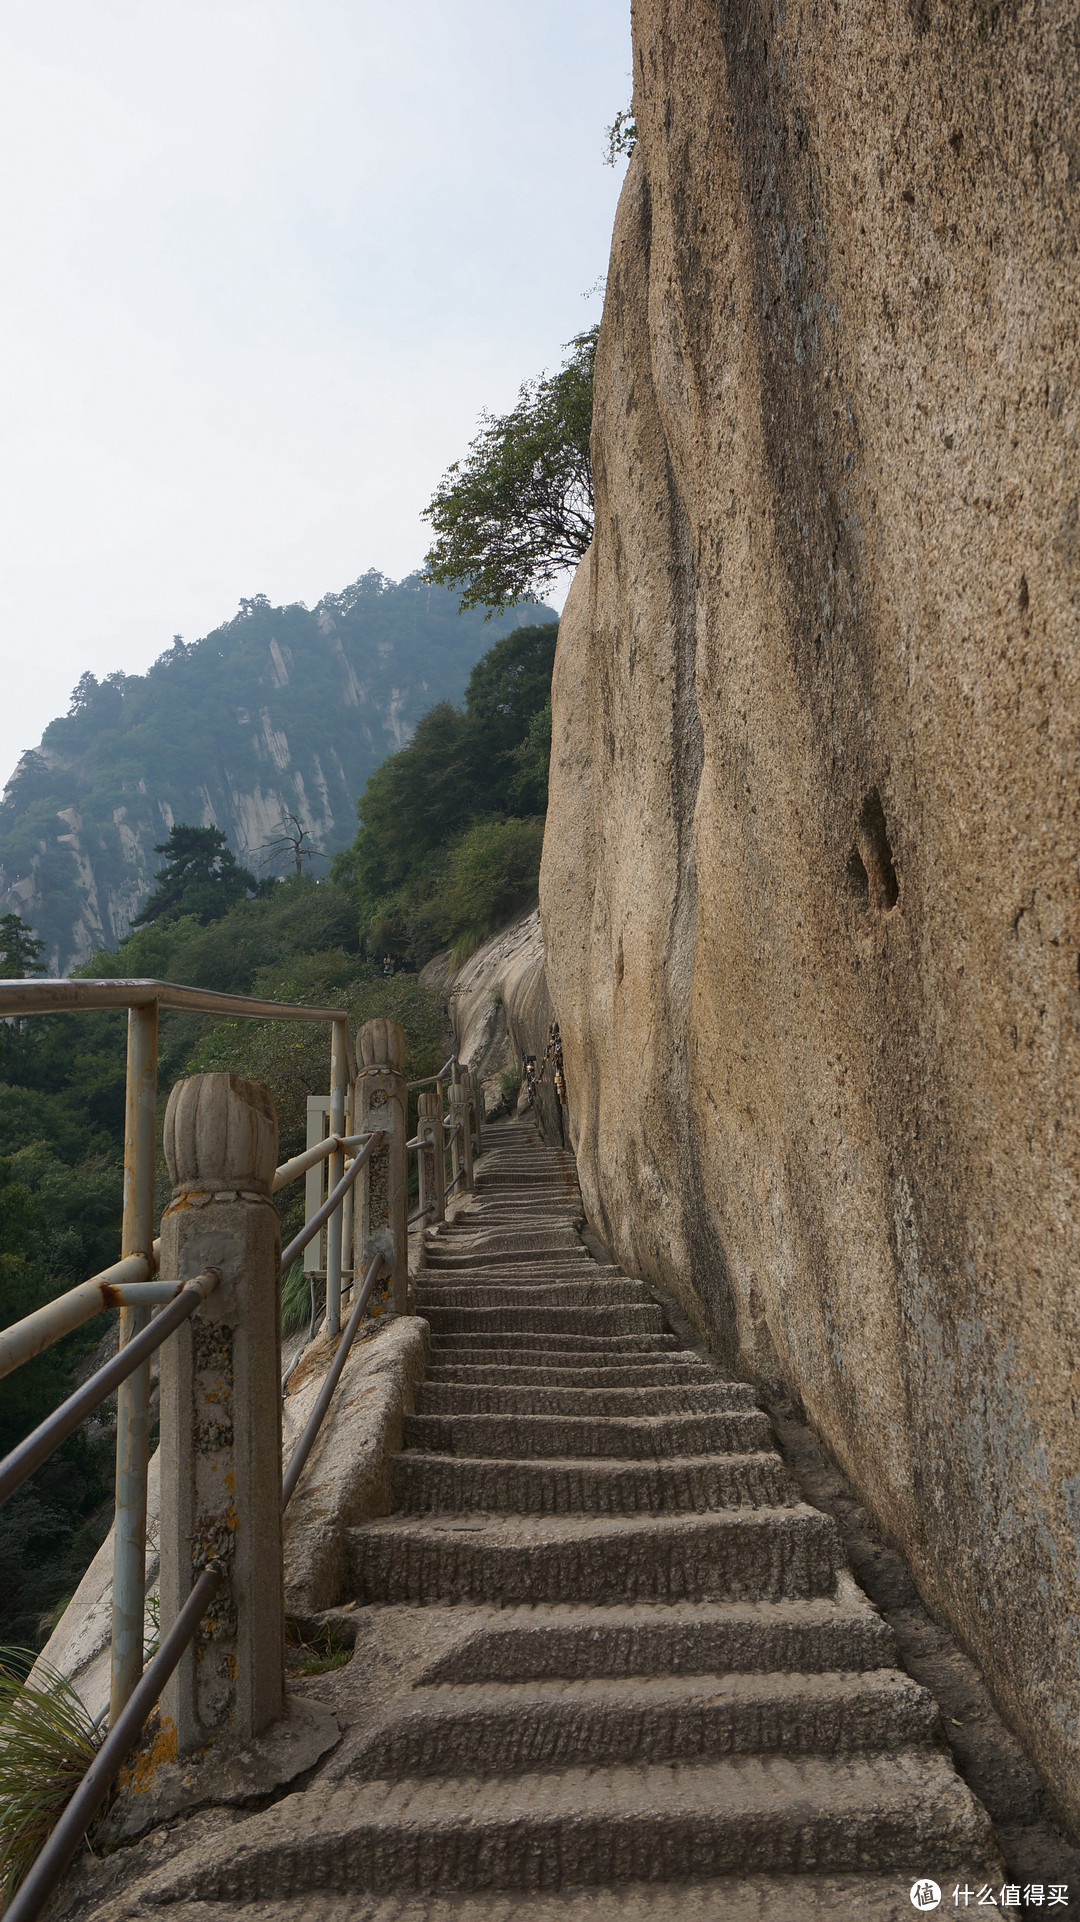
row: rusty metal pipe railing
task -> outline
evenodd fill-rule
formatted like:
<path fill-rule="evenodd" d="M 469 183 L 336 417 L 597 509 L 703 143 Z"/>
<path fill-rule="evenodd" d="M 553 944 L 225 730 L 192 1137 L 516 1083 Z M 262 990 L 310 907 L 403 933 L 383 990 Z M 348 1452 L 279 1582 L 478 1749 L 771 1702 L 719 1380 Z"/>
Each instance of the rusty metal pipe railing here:
<path fill-rule="evenodd" d="M 104 1802 L 120 1768 L 220 1587 L 225 1568 L 219 1563 L 211 1563 L 199 1576 L 177 1617 L 110 1730 L 94 1760 L 5 1912 L 3 1922 L 35 1922 L 59 1883 Z"/>
<path fill-rule="evenodd" d="M 344 1020 L 346 1011 L 270 1001 L 180 985 L 151 979 L 136 978 L 104 980 L 0 980 L 0 1016 L 68 1012 L 74 1010 L 123 1010 L 151 1006 L 217 1014 L 235 1018 L 297 1020 L 323 1023 Z"/>
<path fill-rule="evenodd" d="M 457 1061 L 456 1056 L 452 1056 L 435 1074 L 407 1082 L 406 1086 L 408 1091 L 411 1091 L 441 1082 L 448 1074 L 453 1078 L 452 1071 L 456 1069 Z"/>
<path fill-rule="evenodd" d="M 340 1137 L 331 1136 L 280 1165 L 276 1171 L 272 1187 L 275 1194 L 323 1160 L 340 1151 L 350 1152 L 362 1145 L 367 1135 L 348 1135 Z"/>
<path fill-rule="evenodd" d="M 311 1413 L 293 1452 L 283 1477 L 282 1496 L 283 1507 L 288 1505 L 313 1446 L 346 1362 L 363 1314 L 377 1279 L 385 1264 L 385 1256 L 378 1250 L 370 1262 L 346 1327 L 342 1335 L 332 1363 Z"/>
<path fill-rule="evenodd" d="M 212 1270 L 203 1275 L 177 1285 L 174 1300 L 167 1305 L 108 1362 L 99 1369 L 0 1462 L 0 1504 L 37 1468 L 76 1427 L 138 1369 L 148 1364 L 149 1356 L 218 1286 L 218 1276 Z"/>
<path fill-rule="evenodd" d="M 366 1145 L 350 1162 L 343 1177 L 331 1191 L 322 1205 L 281 1253 L 281 1265 L 283 1272 L 310 1242 L 333 1213 L 382 1139 L 381 1133 L 372 1133 L 366 1137 Z"/>
<path fill-rule="evenodd" d="M 0 1379 L 106 1309 L 121 1305 L 119 1290 L 147 1282 L 157 1266 L 155 1259 L 138 1254 L 119 1261 L 0 1332 Z"/>

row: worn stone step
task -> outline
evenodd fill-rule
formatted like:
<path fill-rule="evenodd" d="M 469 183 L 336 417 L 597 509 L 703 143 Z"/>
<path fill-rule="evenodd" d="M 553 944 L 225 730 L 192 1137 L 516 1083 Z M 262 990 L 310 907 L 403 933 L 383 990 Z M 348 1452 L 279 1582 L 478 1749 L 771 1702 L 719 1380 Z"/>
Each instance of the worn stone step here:
<path fill-rule="evenodd" d="M 597 1386 L 608 1387 L 645 1387 L 694 1383 L 723 1378 L 689 1350 L 684 1358 L 660 1356 L 651 1361 L 644 1357 L 630 1366 L 617 1359 L 585 1358 L 557 1366 L 478 1362 L 457 1364 L 440 1361 L 429 1363 L 425 1377 L 427 1383 L 500 1386 L 563 1387 Z"/>
<path fill-rule="evenodd" d="M 622 1882 L 610 1902 L 600 1890 L 581 1888 L 539 1893 L 522 1890 L 469 1893 L 394 1893 L 306 1891 L 278 1901 L 259 1896 L 257 1910 L 231 1902 L 175 1901 L 166 1893 L 160 1898 L 169 1903 L 169 1922 L 285 1922 L 615 1922 L 694 1922 L 911 1922 L 915 1914 L 909 1898 L 910 1876 L 895 1873 L 890 1876 L 804 1873 L 796 1875 L 759 1875 L 659 1882 Z M 968 1862 L 954 1867 L 949 1884 L 1003 1880 L 998 1864 Z M 114 1896 L 86 1922 L 126 1922 L 147 1912 L 128 1907 L 123 1897 Z M 169 1869 L 154 1879 L 168 1890 Z"/>
<path fill-rule="evenodd" d="M 771 1426 L 766 1415 L 747 1409 L 704 1414 L 631 1417 L 602 1416 L 479 1414 L 405 1416 L 404 1447 L 442 1454 L 520 1459 L 605 1458 L 652 1460 L 711 1454 L 747 1453 L 770 1449 L 773 1441 Z"/>
<path fill-rule="evenodd" d="M 429 1309 L 454 1309 L 498 1305 L 500 1309 L 553 1307 L 559 1310 L 584 1307 L 604 1309 L 626 1305 L 651 1305 L 651 1297 L 644 1284 L 621 1278 L 607 1279 L 586 1268 L 580 1279 L 560 1276 L 535 1278 L 531 1269 L 513 1282 L 500 1282 L 497 1287 L 482 1280 L 431 1280 L 431 1270 L 426 1270 L 418 1277 L 416 1295 L 418 1312 L 426 1315 Z"/>
<path fill-rule="evenodd" d="M 532 1603 L 491 1612 L 485 1624 L 426 1669 L 425 1682 L 479 1681 L 695 1674 L 855 1671 L 894 1666 L 897 1655 L 891 1631 L 845 1570 L 839 1575 L 834 1596 L 779 1601 L 593 1605 Z"/>
<path fill-rule="evenodd" d="M 671 1355 L 681 1347 L 675 1334 L 651 1334 L 644 1336 L 614 1336 L 539 1334 L 520 1329 L 515 1336 L 464 1332 L 433 1336 L 430 1349 L 433 1355 L 457 1355 L 467 1350 L 479 1356 L 502 1354 L 516 1358 L 536 1353 L 547 1355 L 571 1355 L 580 1360 L 592 1357 L 646 1357 Z"/>
<path fill-rule="evenodd" d="M 702 1380 L 644 1386 L 614 1387 L 603 1384 L 582 1386 L 465 1384 L 426 1379 L 418 1389 L 416 1408 L 420 1414 L 449 1414 L 582 1415 L 643 1418 L 671 1414 L 698 1415 L 708 1413 L 756 1409 L 755 1390 L 748 1384 L 706 1378 Z"/>
<path fill-rule="evenodd" d="M 430 1308 L 425 1316 L 435 1334 L 486 1332 L 507 1335 L 525 1331 L 555 1335 L 590 1334 L 600 1336 L 662 1333 L 665 1320 L 659 1307 L 642 1303 L 600 1307 L 510 1307 L 496 1305 L 472 1308 Z"/>
<path fill-rule="evenodd" d="M 572 1517 L 390 1517 L 348 1531 L 352 1592 L 357 1602 L 452 1602 L 591 1601 L 768 1600 L 832 1593 L 842 1558 L 834 1523 L 819 1512 L 799 1504 L 790 1508 L 739 1509 L 692 1516 Z"/>
<path fill-rule="evenodd" d="M 521 1461 L 406 1452 L 395 1457 L 391 1466 L 394 1509 L 410 1513 L 430 1511 L 497 1511 L 535 1515 L 671 1513 L 699 1513 L 720 1509 L 795 1504 L 799 1498 L 796 1484 L 774 1451 L 760 1453 L 710 1456 L 670 1461 L 569 1460 Z"/>
<path fill-rule="evenodd" d="M 557 1266 L 564 1269 L 593 1267 L 588 1252 L 581 1244 L 560 1246 L 552 1243 L 538 1243 L 532 1247 L 516 1249 L 498 1245 L 494 1236 L 487 1245 L 478 1238 L 465 1246 L 437 1243 L 428 1245 L 423 1273 L 484 1267 L 509 1271 L 532 1266 Z"/>
<path fill-rule="evenodd" d="M 771 1754 L 828 1756 L 930 1744 L 938 1727 L 938 1709 L 930 1693 L 895 1668 L 850 1674 L 697 1676 L 447 1684 L 417 1688 L 357 1756 L 352 1772 L 369 1780 L 410 1776 L 495 1775 L 586 1766 L 615 1767 Z"/>
<path fill-rule="evenodd" d="M 544 1771 L 496 1781 L 465 1777 L 351 1783 L 291 1795 L 202 1843 L 163 1868 L 150 1897 L 154 1906 L 180 1900 L 249 1902 L 264 1896 L 279 1900 L 317 1885 L 322 1890 L 558 1890 L 642 1881 L 769 1872 L 891 1870 L 908 1876 L 984 1862 L 997 1864 L 988 1819 L 941 1753 L 919 1749 L 850 1759 L 741 1757 L 706 1763 Z"/>

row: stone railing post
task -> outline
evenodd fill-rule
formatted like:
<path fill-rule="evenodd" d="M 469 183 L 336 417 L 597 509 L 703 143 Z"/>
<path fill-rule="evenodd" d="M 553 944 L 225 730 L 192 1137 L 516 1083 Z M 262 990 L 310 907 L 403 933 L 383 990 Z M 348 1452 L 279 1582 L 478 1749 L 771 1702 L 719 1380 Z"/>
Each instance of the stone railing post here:
<path fill-rule="evenodd" d="M 161 1632 L 170 1628 L 202 1567 L 217 1557 L 225 1563 L 225 1583 L 163 1694 L 163 1711 L 176 1724 L 179 1754 L 203 1746 L 216 1733 L 243 1741 L 255 1736 L 282 1715 L 284 1704 L 284 1624 L 281 1437 L 280 1234 L 271 1192 L 277 1157 L 277 1121 L 269 1088 L 222 1071 L 180 1081 L 169 1096 L 163 1142 L 174 1193 L 161 1225 L 161 1274 L 183 1280 L 216 1269 L 221 1283 L 206 1303 L 162 1346 L 160 1370 L 161 1434 Z"/>
<path fill-rule="evenodd" d="M 470 1191 L 473 1186 L 473 1158 L 470 1103 L 466 1083 L 461 1079 L 451 1082 L 449 1090 L 449 1108 L 451 1127 L 460 1122 L 460 1129 L 454 1140 L 452 1149 L 454 1178 L 464 1168 L 464 1191 Z M 462 1192 L 460 1185 L 454 1193 Z"/>
<path fill-rule="evenodd" d="M 472 1069 L 466 1071 L 465 1078 L 469 1091 L 473 1141 L 473 1157 L 479 1157 L 482 1151 L 482 1143 L 481 1134 L 483 1097 L 479 1077 Z"/>
<path fill-rule="evenodd" d="M 419 1204 L 422 1209 L 431 1209 L 426 1221 L 442 1221 L 445 1217 L 445 1152 L 441 1093 L 436 1091 L 421 1091 L 418 1097 L 418 1134 L 422 1144 L 418 1158 L 419 1184 Z"/>
<path fill-rule="evenodd" d="M 361 1265 L 365 1268 L 376 1250 L 381 1250 L 392 1268 L 391 1309 L 396 1315 L 407 1312 L 408 1271 L 407 1132 L 407 1091 L 405 1079 L 405 1034 L 400 1022 L 376 1018 L 363 1024 L 357 1037 L 356 1132 L 380 1129 L 387 1134 L 387 1150 L 375 1153 L 358 1178 L 357 1211 Z"/>

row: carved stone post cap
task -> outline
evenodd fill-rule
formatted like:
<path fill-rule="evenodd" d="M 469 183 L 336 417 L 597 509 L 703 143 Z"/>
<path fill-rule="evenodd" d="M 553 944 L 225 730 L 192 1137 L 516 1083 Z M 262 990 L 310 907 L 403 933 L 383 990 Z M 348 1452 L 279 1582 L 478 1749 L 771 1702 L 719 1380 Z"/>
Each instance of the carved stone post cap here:
<path fill-rule="evenodd" d="M 277 1163 L 278 1124 L 270 1088 L 221 1070 L 193 1076 L 176 1083 L 170 1095 L 164 1120 L 163 1147 L 174 1190 L 195 1189 L 202 1191 L 245 1190 L 270 1196 Z"/>
<path fill-rule="evenodd" d="M 461 1080 L 449 1083 L 449 1100 L 452 1105 L 458 1105 L 466 1102 L 468 1098 L 468 1090 L 466 1084 Z"/>
<path fill-rule="evenodd" d="M 424 1090 L 418 1096 L 418 1115 L 421 1120 L 429 1120 L 438 1118 L 442 1105 L 438 1092 Z"/>
<path fill-rule="evenodd" d="M 361 1072 L 390 1071 L 400 1074 L 404 1073 L 406 1040 L 403 1025 L 392 1019 L 376 1018 L 366 1022 L 360 1027 L 357 1038 L 358 1058 Z"/>

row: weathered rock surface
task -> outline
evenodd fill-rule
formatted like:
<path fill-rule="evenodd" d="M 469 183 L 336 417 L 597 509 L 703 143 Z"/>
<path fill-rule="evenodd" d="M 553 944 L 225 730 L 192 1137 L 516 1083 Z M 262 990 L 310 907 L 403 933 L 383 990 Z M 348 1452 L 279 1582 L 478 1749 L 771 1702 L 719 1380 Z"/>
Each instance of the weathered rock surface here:
<path fill-rule="evenodd" d="M 574 1146 L 587 1209 L 624 1267 L 664 1284 L 740 1372 L 793 1393 L 978 1662 L 1066 1808 L 1080 1816 L 1080 1470 L 1076 1418 L 1080 1032 L 1077 735 L 1080 716 L 1077 294 L 1080 22 L 1065 6 L 736 0 L 637 0 L 634 63 L 638 140 L 618 216 L 597 366 L 594 443 L 597 531 L 563 617 L 555 679 L 551 805 L 540 892 L 550 990 L 565 1038 Z"/>

